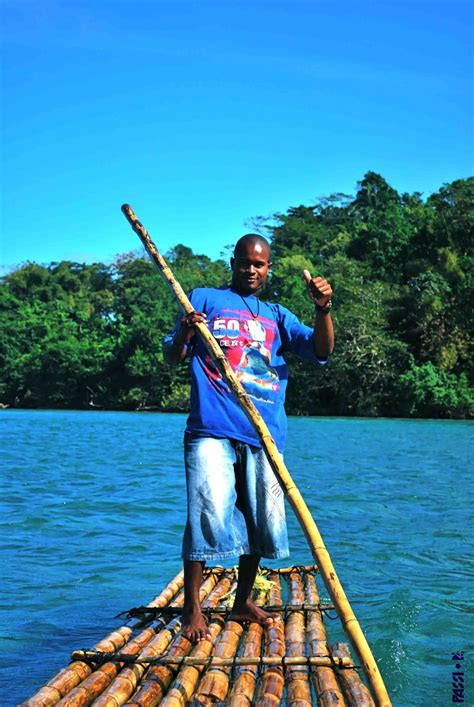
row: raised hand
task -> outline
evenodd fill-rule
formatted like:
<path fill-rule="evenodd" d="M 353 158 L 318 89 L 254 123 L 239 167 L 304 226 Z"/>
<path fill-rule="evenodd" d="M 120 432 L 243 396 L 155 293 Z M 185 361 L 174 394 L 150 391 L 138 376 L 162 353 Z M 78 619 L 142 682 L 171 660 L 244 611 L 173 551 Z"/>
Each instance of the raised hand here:
<path fill-rule="evenodd" d="M 310 298 L 314 303 L 322 307 L 326 306 L 332 296 L 332 288 L 328 281 L 319 276 L 314 278 L 312 278 L 308 270 L 303 271 L 304 278 L 307 284 L 307 291 Z"/>

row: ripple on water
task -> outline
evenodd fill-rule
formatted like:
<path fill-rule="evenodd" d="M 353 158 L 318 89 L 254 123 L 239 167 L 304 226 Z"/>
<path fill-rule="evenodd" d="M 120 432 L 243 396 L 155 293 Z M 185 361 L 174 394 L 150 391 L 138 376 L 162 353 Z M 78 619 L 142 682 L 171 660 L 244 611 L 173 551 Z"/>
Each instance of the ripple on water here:
<path fill-rule="evenodd" d="M 122 413 L 87 413 L 13 410 L 0 413 L 5 453 L 0 461 L 4 467 L 1 526 L 6 540 L 2 554 L 7 571 L 3 582 L 1 606 L 7 613 L 9 670 L 1 675 L 15 691 L 11 704 L 17 704 L 66 663 L 70 650 L 89 646 L 117 625 L 116 612 L 150 601 L 180 568 L 181 538 L 185 520 L 182 451 L 183 416 Z M 397 707 L 443 706 L 450 703 L 451 652 L 469 646 L 468 620 L 474 610 L 471 602 L 472 564 L 464 559 L 470 541 L 472 503 L 465 480 L 470 455 L 468 439 L 472 426 L 461 423 L 424 421 L 298 418 L 289 420 L 289 443 L 284 459 L 314 514 L 338 573 L 380 666 Z M 313 561 L 297 522 L 288 510 L 292 561 L 305 564 Z M 330 622 L 338 636 L 338 622 Z"/>

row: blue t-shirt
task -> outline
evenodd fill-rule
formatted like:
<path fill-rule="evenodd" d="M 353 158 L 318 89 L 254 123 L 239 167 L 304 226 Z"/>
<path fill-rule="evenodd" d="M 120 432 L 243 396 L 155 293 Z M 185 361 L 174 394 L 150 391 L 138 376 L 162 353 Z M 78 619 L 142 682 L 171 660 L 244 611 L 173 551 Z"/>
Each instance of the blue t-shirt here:
<path fill-rule="evenodd" d="M 224 351 L 235 374 L 262 416 L 279 450 L 283 452 L 286 436 L 287 424 L 284 405 L 288 374 L 287 365 L 283 357 L 284 352 L 291 352 L 317 363 L 325 364 L 326 359 L 320 359 L 315 355 L 313 345 L 313 329 L 301 323 L 294 314 L 281 305 L 260 301 L 254 296 L 243 297 L 229 287 L 219 289 L 209 288 L 199 288 L 192 291 L 189 298 L 195 310 L 206 314 L 208 327 Z M 187 354 L 191 354 L 191 411 L 187 421 L 186 431 L 198 436 L 206 436 L 239 440 L 260 447 L 260 442 L 250 422 L 235 400 L 229 386 L 222 378 L 199 336 L 195 336 Z M 164 338 L 164 343 L 170 341 L 179 329 L 180 317 L 170 335 Z"/>

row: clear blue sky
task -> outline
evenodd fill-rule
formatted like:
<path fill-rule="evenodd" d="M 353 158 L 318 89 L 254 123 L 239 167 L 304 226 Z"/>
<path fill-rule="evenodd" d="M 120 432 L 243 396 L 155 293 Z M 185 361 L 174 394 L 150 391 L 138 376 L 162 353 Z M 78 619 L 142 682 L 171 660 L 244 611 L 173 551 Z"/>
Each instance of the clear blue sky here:
<path fill-rule="evenodd" d="M 8 268 L 28 259 L 45 263 L 62 259 L 111 261 L 114 255 L 136 249 L 140 244 L 120 212 L 120 204 L 129 202 L 163 252 L 181 242 L 214 258 L 248 229 L 246 219 L 281 211 L 335 191 L 351 192 L 367 170 L 379 171 L 398 191 L 433 193 L 444 183 L 473 174 L 472 3 L 466 0 L 333 1 L 311 0 L 1 0 L 3 67 L 1 263 Z"/>

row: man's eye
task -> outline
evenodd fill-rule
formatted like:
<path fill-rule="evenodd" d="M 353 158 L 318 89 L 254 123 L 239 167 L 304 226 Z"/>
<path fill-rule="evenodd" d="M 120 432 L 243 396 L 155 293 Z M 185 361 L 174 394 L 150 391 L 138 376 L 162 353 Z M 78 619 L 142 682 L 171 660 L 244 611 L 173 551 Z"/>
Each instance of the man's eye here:
<path fill-rule="evenodd" d="M 255 268 L 259 269 L 263 268 L 266 264 L 265 262 L 261 262 L 253 263 L 249 261 L 239 261 L 238 263 L 238 267 L 243 268 L 247 268 L 253 265 Z"/>

